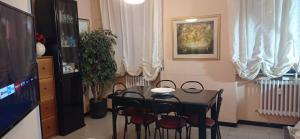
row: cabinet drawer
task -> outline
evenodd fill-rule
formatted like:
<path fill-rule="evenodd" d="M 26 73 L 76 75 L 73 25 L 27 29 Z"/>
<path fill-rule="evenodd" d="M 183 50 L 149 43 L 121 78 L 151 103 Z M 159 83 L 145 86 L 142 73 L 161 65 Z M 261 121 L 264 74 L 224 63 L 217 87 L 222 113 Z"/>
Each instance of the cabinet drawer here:
<path fill-rule="evenodd" d="M 51 58 L 42 58 L 37 60 L 38 66 L 39 78 L 45 78 L 52 77 L 53 75 L 53 59 Z"/>
<path fill-rule="evenodd" d="M 55 110 L 56 106 L 55 101 L 53 98 L 52 100 L 48 100 L 41 103 L 41 112 L 42 116 L 41 114 L 42 119 L 44 119 L 48 118 L 52 116 L 55 116 L 56 114 L 56 108 Z"/>
<path fill-rule="evenodd" d="M 41 79 L 39 80 L 40 88 L 40 97 L 41 101 L 51 100 L 55 98 L 55 96 L 54 98 L 55 94 L 54 91 L 55 93 L 54 87 L 55 89 L 54 83 L 54 79 L 52 78 L 49 78 L 45 79 Z"/>
<path fill-rule="evenodd" d="M 43 136 L 43 138 L 47 138 L 57 135 L 58 131 L 57 124 L 57 120 L 55 116 L 48 118 L 44 120 L 42 120 Z"/>

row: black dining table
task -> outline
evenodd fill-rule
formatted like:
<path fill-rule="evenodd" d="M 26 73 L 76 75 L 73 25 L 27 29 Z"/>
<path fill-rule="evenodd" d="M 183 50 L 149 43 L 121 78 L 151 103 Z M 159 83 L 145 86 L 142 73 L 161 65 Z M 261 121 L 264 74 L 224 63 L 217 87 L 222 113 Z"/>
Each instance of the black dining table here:
<path fill-rule="evenodd" d="M 177 89 L 171 93 L 174 95 L 179 98 L 184 109 L 187 111 L 197 112 L 199 116 L 198 134 L 199 139 L 206 139 L 206 114 L 210 109 L 211 111 L 211 118 L 215 120 L 217 120 L 217 113 L 215 105 L 216 105 L 216 100 L 218 92 L 218 90 L 199 90 L 199 91 L 192 89 Z M 116 125 L 117 119 L 117 108 L 118 106 L 122 106 L 125 101 L 129 99 L 136 99 L 135 96 L 128 96 L 124 97 L 123 98 L 121 94 L 111 94 L 107 97 L 112 100 L 112 113 L 113 135 L 112 139 L 117 139 L 117 123 Z M 151 102 L 154 98 L 151 96 L 155 94 L 150 90 L 156 87 L 150 86 L 135 86 L 130 88 L 126 89 L 126 91 L 134 91 L 139 92 L 143 94 L 146 100 L 146 104 L 150 109 Z M 216 139 L 216 135 L 217 131 L 213 128 L 212 127 L 211 135 L 211 139 Z M 140 139 L 140 134 L 141 128 L 138 124 L 137 126 L 136 124 L 137 138 Z"/>

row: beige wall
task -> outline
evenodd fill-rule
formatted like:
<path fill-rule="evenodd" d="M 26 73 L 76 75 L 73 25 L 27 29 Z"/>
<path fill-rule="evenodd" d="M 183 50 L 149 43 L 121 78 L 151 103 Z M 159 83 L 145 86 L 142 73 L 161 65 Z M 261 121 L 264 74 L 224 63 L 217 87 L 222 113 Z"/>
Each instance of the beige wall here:
<path fill-rule="evenodd" d="M 31 112 L 21 121 L 12 129 L 2 138 L 4 139 L 41 139 L 42 137 L 41 133 L 40 116 L 39 106 L 38 106 Z M 6 3 L 24 11 L 31 13 L 31 11 L 30 0 L 0 0 L 2 2 Z"/>
<path fill-rule="evenodd" d="M 161 76 L 162 79 L 170 79 L 175 81 L 179 85 L 185 81 L 190 80 L 196 80 L 202 82 L 205 86 L 206 89 L 217 89 L 224 88 L 224 101 L 221 112 L 221 120 L 223 121 L 235 123 L 237 122 L 237 111 L 236 92 L 235 73 L 231 61 L 229 45 L 228 30 L 227 0 L 209 0 L 211 1 L 203 0 L 164 0 L 163 6 L 164 12 L 164 52 L 165 68 Z M 212 15 L 215 14 L 221 14 L 221 36 L 220 40 L 221 58 L 219 61 L 178 61 L 172 59 L 172 26 L 171 21 L 173 18 L 182 17 L 200 16 L 207 15 Z"/>
<path fill-rule="evenodd" d="M 78 0 L 78 14 L 79 18 L 88 19 L 90 22 L 90 30 L 94 30 L 101 27 L 102 26 L 101 22 L 101 18 L 100 9 L 99 0 Z"/>
<path fill-rule="evenodd" d="M 300 119 L 287 117 L 265 116 L 258 114 L 257 110 L 259 107 L 259 90 L 257 84 L 251 81 L 245 81 L 241 79 L 236 79 L 234 67 L 231 61 L 230 38 L 231 34 L 230 30 L 232 24 L 230 22 L 230 13 L 232 12 L 230 6 L 231 0 L 163 0 L 164 17 L 163 21 L 164 33 L 164 64 L 165 68 L 161 75 L 161 79 L 170 79 L 175 81 L 179 85 L 185 81 L 190 80 L 196 80 L 202 82 L 205 86 L 206 89 L 217 89 L 224 88 L 224 101 L 220 115 L 220 120 L 222 121 L 235 123 L 239 120 L 245 120 L 287 124 L 293 124 Z M 178 61 L 172 59 L 172 26 L 171 21 L 173 18 L 184 17 L 211 15 L 214 14 L 221 14 L 221 39 L 220 48 L 221 59 L 218 61 Z"/>
<path fill-rule="evenodd" d="M 88 19 L 90 22 L 90 29 L 92 25 L 93 25 L 91 15 L 91 0 L 79 0 L 77 1 L 78 9 L 78 16 L 79 18 Z"/>

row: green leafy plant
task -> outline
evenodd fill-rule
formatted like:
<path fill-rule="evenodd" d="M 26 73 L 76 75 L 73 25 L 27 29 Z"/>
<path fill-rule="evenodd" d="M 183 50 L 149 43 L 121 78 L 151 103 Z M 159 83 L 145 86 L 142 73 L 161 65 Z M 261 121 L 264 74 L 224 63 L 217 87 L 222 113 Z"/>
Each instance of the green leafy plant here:
<path fill-rule="evenodd" d="M 114 53 L 113 46 L 116 42 L 116 36 L 109 30 L 105 30 L 100 29 L 90 32 L 85 32 L 80 34 L 80 41 L 79 48 L 81 59 L 81 63 L 83 78 L 83 83 L 85 87 L 90 86 L 93 95 L 94 101 L 101 101 L 105 94 L 105 86 L 109 85 L 114 81 L 117 68 L 116 63 L 114 59 Z"/>

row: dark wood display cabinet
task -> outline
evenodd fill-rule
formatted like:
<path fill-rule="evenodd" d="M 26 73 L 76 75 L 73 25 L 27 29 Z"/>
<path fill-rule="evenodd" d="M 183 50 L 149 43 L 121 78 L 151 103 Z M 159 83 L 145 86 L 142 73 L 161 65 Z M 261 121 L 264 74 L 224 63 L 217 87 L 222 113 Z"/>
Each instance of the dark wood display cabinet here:
<path fill-rule="evenodd" d="M 79 43 L 78 15 L 77 6 L 77 2 L 72 0 L 34 0 L 34 13 L 36 22 L 36 31 L 41 34 L 45 36 L 46 40 L 45 47 L 46 45 L 46 56 L 53 56 L 54 68 L 55 82 L 56 92 L 57 110 L 58 130 L 60 135 L 66 135 L 84 126 L 84 118 L 82 94 L 82 79 L 80 69 L 79 60 L 79 56 L 77 51 Z"/>

